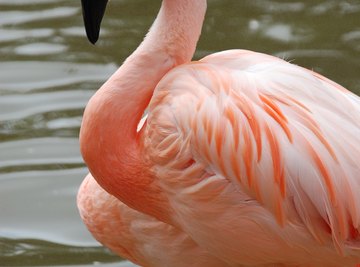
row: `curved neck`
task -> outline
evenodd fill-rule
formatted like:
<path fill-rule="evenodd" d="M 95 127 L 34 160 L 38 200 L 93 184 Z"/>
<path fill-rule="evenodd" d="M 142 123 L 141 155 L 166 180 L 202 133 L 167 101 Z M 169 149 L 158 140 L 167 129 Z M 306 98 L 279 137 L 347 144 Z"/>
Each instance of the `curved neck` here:
<path fill-rule="evenodd" d="M 168 212 L 167 201 L 157 186 L 151 171 L 151 163 L 143 161 L 141 139 L 136 130 L 141 117 L 151 98 L 155 87 L 160 80 L 168 71 L 176 66 L 191 61 L 201 30 L 206 8 L 206 0 L 164 0 L 159 13 L 155 21 L 143 42 L 136 50 L 90 100 L 85 110 L 80 133 L 80 146 L 83 157 L 90 171 L 100 185 L 111 194 L 115 196 L 130 207 L 154 216 L 165 221 Z"/>

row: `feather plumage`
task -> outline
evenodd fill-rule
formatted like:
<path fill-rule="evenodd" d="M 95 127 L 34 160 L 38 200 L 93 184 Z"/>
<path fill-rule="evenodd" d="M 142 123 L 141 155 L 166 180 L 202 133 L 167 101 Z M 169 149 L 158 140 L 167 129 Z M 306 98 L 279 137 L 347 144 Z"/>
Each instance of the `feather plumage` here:
<path fill-rule="evenodd" d="M 210 245 L 213 232 L 209 231 L 202 236 L 198 232 L 202 225 L 206 228 L 208 223 L 197 216 L 208 218 L 211 208 L 219 217 L 231 215 L 230 225 L 212 225 L 213 230 L 220 229 L 241 240 L 241 235 L 250 230 L 258 234 L 261 228 L 267 229 L 268 241 L 279 234 L 281 241 L 278 249 L 289 249 L 289 259 L 301 253 L 319 253 L 318 247 L 325 249 L 334 248 L 334 257 L 342 255 L 355 258 L 360 247 L 359 229 L 360 201 L 359 197 L 360 185 L 359 174 L 360 168 L 355 161 L 360 158 L 360 150 L 356 147 L 360 142 L 359 98 L 340 86 L 317 74 L 274 57 L 244 50 L 234 50 L 213 54 L 199 61 L 177 67 L 164 77 L 155 90 L 145 130 L 145 148 L 162 187 L 178 213 L 176 218 L 195 240 L 209 249 L 213 253 L 217 252 Z M 244 201 L 251 203 L 247 208 L 257 210 L 258 216 L 242 218 Z M 259 241 L 252 247 L 258 251 L 259 257 L 268 250 L 269 243 Z M 224 233 L 217 242 L 227 243 L 227 249 L 232 245 L 231 238 Z M 294 255 L 290 251 L 291 244 L 303 244 L 307 249 L 293 249 Z M 189 162 L 193 160 L 191 165 L 173 166 L 174 162 Z M 200 205 L 195 201 L 202 196 L 208 200 Z M 228 190 L 232 190 L 232 196 L 220 197 Z M 247 220 L 257 223 L 247 229 Z M 250 242 L 240 241 L 235 243 L 244 246 Z M 215 204 L 208 199 L 212 196 L 217 200 Z M 189 201 L 189 190 L 194 198 Z M 226 260 L 237 257 L 231 254 Z M 299 227 L 303 233 L 298 235 Z M 195 220 L 199 227 L 194 227 Z M 261 220 L 253 219 L 262 216 Z"/>

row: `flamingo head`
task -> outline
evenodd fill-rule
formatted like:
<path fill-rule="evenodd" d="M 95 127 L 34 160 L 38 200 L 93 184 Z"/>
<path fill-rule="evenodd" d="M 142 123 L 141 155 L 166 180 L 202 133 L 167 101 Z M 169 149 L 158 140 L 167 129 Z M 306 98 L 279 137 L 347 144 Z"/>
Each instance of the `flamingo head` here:
<path fill-rule="evenodd" d="M 82 11 L 84 23 L 88 40 L 93 44 L 95 44 L 98 39 L 99 35 L 101 22 L 105 12 L 106 6 L 108 2 L 108 0 L 81 0 L 82 6 Z"/>

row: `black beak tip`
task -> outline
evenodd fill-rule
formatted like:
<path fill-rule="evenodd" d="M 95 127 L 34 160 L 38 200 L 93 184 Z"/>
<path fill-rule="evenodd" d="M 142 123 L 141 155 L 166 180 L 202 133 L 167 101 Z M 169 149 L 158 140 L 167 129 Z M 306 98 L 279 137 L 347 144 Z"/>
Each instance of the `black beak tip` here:
<path fill-rule="evenodd" d="M 86 33 L 88 39 L 92 44 L 96 43 L 99 37 L 100 28 L 101 22 L 105 12 L 106 7 L 108 0 L 81 0 L 83 17 Z"/>
<path fill-rule="evenodd" d="M 99 38 L 94 38 L 94 39 L 89 37 L 88 35 L 88 40 L 94 45 L 95 45 L 98 39 Z"/>
<path fill-rule="evenodd" d="M 91 43 L 94 45 L 95 45 L 95 44 L 98 40 L 99 36 L 99 32 L 95 33 L 97 32 L 93 33 L 95 32 L 88 32 L 87 30 L 86 34 L 89 41 Z"/>

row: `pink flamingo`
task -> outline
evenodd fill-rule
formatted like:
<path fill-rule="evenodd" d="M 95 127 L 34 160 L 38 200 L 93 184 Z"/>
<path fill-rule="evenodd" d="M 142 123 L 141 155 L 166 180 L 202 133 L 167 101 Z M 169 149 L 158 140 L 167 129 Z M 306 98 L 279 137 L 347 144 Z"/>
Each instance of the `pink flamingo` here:
<path fill-rule="evenodd" d="M 206 0 L 163 0 L 159 14 L 144 41 L 107 82 L 91 98 L 85 110 L 80 135 L 81 153 L 92 175 L 87 177 L 78 195 L 78 204 L 85 223 L 98 240 L 120 254 L 144 266 L 254 266 L 325 267 L 356 266 L 360 261 L 360 98 L 334 82 L 318 74 L 269 55 L 243 50 L 233 50 L 216 53 L 190 63 L 200 34 L 206 7 Z M 89 40 L 95 43 L 107 0 L 82 0 L 85 23 Z M 147 107 L 148 116 L 144 125 L 137 126 Z M 202 261 L 187 261 L 201 255 Z M 146 232 L 147 226 L 156 224 L 155 228 Z"/>

